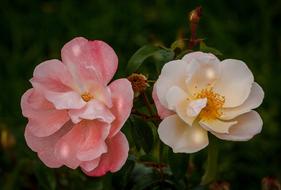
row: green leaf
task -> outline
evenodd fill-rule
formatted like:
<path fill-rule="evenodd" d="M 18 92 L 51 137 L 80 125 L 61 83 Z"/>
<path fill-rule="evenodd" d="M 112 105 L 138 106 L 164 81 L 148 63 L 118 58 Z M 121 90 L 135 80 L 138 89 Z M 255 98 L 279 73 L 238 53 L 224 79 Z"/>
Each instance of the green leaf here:
<path fill-rule="evenodd" d="M 103 178 L 90 178 L 92 179 L 83 182 L 85 187 L 82 189 L 85 190 L 83 189 L 88 190 L 103 190 L 104 188 L 104 183 Z M 78 184 L 79 183 L 75 183 L 76 186 L 80 186 L 76 184 Z"/>
<path fill-rule="evenodd" d="M 211 53 L 215 55 L 222 56 L 223 54 L 218 50 L 214 48 L 207 46 L 202 40 L 200 43 L 200 51 L 208 53 Z"/>
<path fill-rule="evenodd" d="M 156 56 L 161 58 L 161 60 L 169 58 L 172 56 L 173 56 L 173 52 L 171 50 L 160 47 L 155 46 L 151 45 L 146 45 L 142 47 L 135 52 L 128 62 L 127 69 L 127 71 L 129 74 L 137 71 L 139 67 L 143 64 L 146 59 L 152 56 Z"/>
<path fill-rule="evenodd" d="M 42 189 L 51 190 L 55 190 L 56 188 L 56 179 L 54 174 L 54 170 L 52 170 L 44 166 L 42 168 L 41 164 L 37 164 L 36 167 L 36 169 L 34 170 L 36 178 L 37 178 L 39 185 Z"/>
<path fill-rule="evenodd" d="M 217 169 L 218 165 L 217 160 L 218 162 L 218 147 L 217 140 L 215 137 L 211 136 L 209 145 L 208 146 L 208 154 L 207 163 L 205 171 L 205 173 L 202 178 L 201 183 L 201 185 L 206 185 L 210 183 L 216 179 Z"/>
<path fill-rule="evenodd" d="M 130 155 L 125 164 L 119 172 L 115 173 L 114 177 L 113 178 L 114 182 L 114 186 L 118 187 L 118 189 L 125 189 L 125 188 L 127 185 L 129 183 L 132 172 L 135 166 L 135 160 L 131 158 L 133 157 L 131 156 Z"/>
<path fill-rule="evenodd" d="M 132 189 L 133 190 L 139 190 L 150 189 L 149 187 L 153 186 L 158 183 L 161 179 L 160 180 L 159 175 L 156 175 L 155 173 L 151 173 L 146 175 L 140 177 L 140 178 L 137 182 Z"/>
<path fill-rule="evenodd" d="M 142 147 L 143 149 L 147 154 L 152 150 L 153 146 L 154 138 L 152 130 L 147 122 L 143 120 L 139 117 L 135 116 L 131 116 L 130 118 L 132 122 L 132 135 L 134 139 L 136 146 Z"/>
<path fill-rule="evenodd" d="M 171 49 L 174 50 L 178 48 L 181 49 L 185 49 L 183 48 L 187 45 L 185 44 L 190 40 L 186 39 L 181 39 L 174 41 L 171 45 Z"/>
<path fill-rule="evenodd" d="M 188 167 L 189 158 L 189 154 L 179 153 L 173 153 L 172 149 L 169 149 L 168 156 L 168 160 L 170 168 L 174 176 L 178 179 L 180 179 L 184 177 L 187 171 Z"/>

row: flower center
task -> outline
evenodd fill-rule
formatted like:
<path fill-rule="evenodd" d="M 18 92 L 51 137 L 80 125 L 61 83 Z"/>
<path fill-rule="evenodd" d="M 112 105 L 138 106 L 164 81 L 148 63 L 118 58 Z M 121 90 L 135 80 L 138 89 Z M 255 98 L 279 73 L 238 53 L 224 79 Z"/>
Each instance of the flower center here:
<path fill-rule="evenodd" d="M 85 102 L 87 102 L 94 98 L 89 92 L 86 92 L 82 94 L 81 97 Z"/>
<path fill-rule="evenodd" d="M 201 111 L 199 115 L 199 117 L 200 119 L 209 120 L 217 118 L 221 116 L 222 114 L 221 108 L 225 102 L 225 98 L 217 93 L 214 92 L 212 88 L 207 88 L 202 90 L 194 96 L 198 99 L 207 98 L 207 104 Z"/>

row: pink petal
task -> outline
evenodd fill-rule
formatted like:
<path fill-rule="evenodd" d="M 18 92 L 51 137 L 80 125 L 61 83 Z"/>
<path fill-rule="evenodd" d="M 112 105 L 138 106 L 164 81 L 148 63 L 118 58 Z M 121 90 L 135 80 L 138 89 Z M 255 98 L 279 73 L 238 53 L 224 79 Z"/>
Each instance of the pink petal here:
<path fill-rule="evenodd" d="M 100 157 L 98 158 L 97 158 L 93 160 L 89 161 L 85 161 L 81 163 L 80 167 L 85 171 L 89 172 L 95 169 L 98 165 L 100 161 Z"/>
<path fill-rule="evenodd" d="M 111 111 L 115 117 L 115 119 L 111 125 L 110 135 L 109 136 L 111 137 L 118 133 L 123 125 L 130 115 L 133 104 L 133 97 L 134 95 L 131 84 L 127 79 L 120 79 L 113 81 L 109 86 L 112 96 L 112 101 L 113 105 L 111 109 Z"/>
<path fill-rule="evenodd" d="M 105 105 L 109 108 L 113 107 L 112 106 L 112 101 L 110 89 L 106 86 L 100 83 L 99 83 L 92 81 L 90 82 L 93 82 L 89 85 L 89 92 L 92 96 L 93 94 L 94 99 L 96 99 Z"/>
<path fill-rule="evenodd" d="M 44 98 L 42 94 L 37 91 L 33 89 L 29 89 L 23 96 L 21 101 L 21 105 L 23 112 L 24 115 L 28 117 L 29 121 L 27 125 L 29 129 L 35 136 L 42 137 L 48 136 L 54 133 L 60 129 L 69 119 L 69 118 L 68 114 L 66 110 L 57 110 Z"/>
<path fill-rule="evenodd" d="M 84 101 L 83 100 L 79 94 L 74 91 L 72 91 L 61 93 L 53 92 L 49 91 L 45 91 L 44 93 L 47 100 L 53 103 L 57 110 L 58 109 L 79 109 L 86 105 L 86 102 Z"/>
<path fill-rule="evenodd" d="M 71 123 L 67 123 L 69 124 L 64 125 L 60 130 L 53 134 L 49 136 L 45 137 L 38 137 L 34 136 L 28 128 L 25 129 L 25 137 L 27 145 L 34 151 L 38 153 L 39 158 L 42 160 L 44 164 L 48 166 L 48 167 L 55 168 L 59 167 L 63 165 L 64 164 L 57 159 L 56 158 L 54 152 L 54 147 L 57 142 L 63 135 L 69 131 L 71 127 Z"/>
<path fill-rule="evenodd" d="M 78 167 L 83 161 L 89 161 L 94 159 L 98 157 L 102 154 L 108 150 L 105 143 L 105 139 L 108 135 L 109 131 L 109 127 L 108 124 L 104 123 L 95 120 L 93 121 L 83 121 L 73 126 L 72 130 L 71 130 L 64 136 L 59 140 L 55 147 L 55 153 L 58 159 L 67 166 L 74 169 Z"/>
<path fill-rule="evenodd" d="M 158 114 L 159 115 L 161 119 L 165 119 L 164 118 L 169 116 L 175 113 L 165 108 L 160 102 L 158 98 L 157 93 L 156 87 L 157 83 L 155 83 L 153 88 L 152 97 L 154 101 Z"/>
<path fill-rule="evenodd" d="M 118 60 L 117 56 L 114 51 L 109 45 L 102 41 L 94 40 L 96 41 L 89 41 L 82 37 L 77 37 L 66 44 L 62 49 L 61 55 L 63 62 L 72 70 L 76 71 L 71 74 L 78 76 L 81 80 L 86 81 L 92 80 L 96 81 L 98 80 L 104 84 L 107 84 L 112 78 L 117 69 L 118 64 Z"/>
<path fill-rule="evenodd" d="M 48 60 L 37 65 L 35 69 L 33 74 L 33 78 L 30 80 L 38 83 L 45 88 L 51 91 L 62 92 L 70 90 L 73 86 L 73 80 L 67 68 L 61 61 L 53 59 L 54 60 Z"/>
<path fill-rule="evenodd" d="M 76 109 L 72 110 L 69 111 L 69 115 L 74 123 L 77 123 L 84 119 L 91 120 L 95 119 L 99 119 L 99 120 L 107 123 L 111 123 L 115 118 L 115 117 L 106 106 L 97 100 L 96 101 L 95 99 L 88 102 L 87 105 L 80 109 Z"/>
<path fill-rule="evenodd" d="M 113 172 L 115 172 L 119 170 L 125 163 L 128 156 L 129 146 L 128 142 L 125 136 L 122 132 L 118 132 L 114 137 L 107 139 L 108 150 L 107 153 L 103 154 L 101 158 L 100 162 L 97 168 L 89 172 L 88 172 L 84 170 L 85 173 L 90 176 L 100 176 L 105 175 L 108 171 Z"/>
<path fill-rule="evenodd" d="M 57 60 L 51 60 L 43 62 L 36 67 L 34 73 L 34 77 L 30 80 L 34 88 L 42 92 L 45 97 L 49 101 L 54 104 L 57 109 L 77 109 L 82 108 L 85 104 L 81 97 L 79 93 L 80 87 L 73 82 L 72 77 L 69 72 L 66 66 Z"/>
<path fill-rule="evenodd" d="M 49 110 L 54 108 L 54 106 L 44 98 L 44 96 L 37 90 L 33 90 L 35 89 L 31 88 L 24 93 L 21 99 L 21 104 L 22 114 L 26 117 L 31 117 L 35 115 L 38 111 L 39 110 Z"/>

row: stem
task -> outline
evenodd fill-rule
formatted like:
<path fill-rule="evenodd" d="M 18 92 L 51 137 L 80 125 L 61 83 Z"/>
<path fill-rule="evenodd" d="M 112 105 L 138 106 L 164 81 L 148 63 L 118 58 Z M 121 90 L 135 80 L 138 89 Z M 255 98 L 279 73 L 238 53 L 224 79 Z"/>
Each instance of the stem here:
<path fill-rule="evenodd" d="M 191 33 L 189 42 L 188 47 L 189 49 L 193 49 L 193 47 L 201 40 L 196 39 L 196 35 L 198 24 L 200 20 L 202 13 L 202 7 L 200 6 L 198 7 L 192 11 L 191 12 L 189 17 L 190 25 L 190 29 Z"/>
<path fill-rule="evenodd" d="M 218 164 L 218 143 L 216 138 L 212 136 L 212 138 L 210 138 L 210 143 L 208 147 L 208 153 L 207 164 L 206 168 L 205 173 L 203 176 L 201 181 L 201 185 L 206 185 L 215 180 L 216 179 Z"/>
<path fill-rule="evenodd" d="M 131 114 L 136 115 L 142 117 L 142 119 L 147 120 L 145 121 L 153 120 L 160 121 L 162 120 L 158 117 L 160 116 L 154 115 L 150 116 L 144 113 L 140 112 L 137 110 L 132 110 Z"/>
<path fill-rule="evenodd" d="M 144 102 L 150 114 L 150 115 L 154 115 L 152 108 L 148 99 L 145 93 L 141 93 L 142 96 L 144 100 Z"/>
<path fill-rule="evenodd" d="M 150 113 L 151 117 L 155 117 L 154 118 L 156 117 L 157 121 L 161 120 L 159 116 L 155 115 L 157 116 L 155 116 L 152 108 L 148 98 L 144 92 L 142 93 L 141 94 L 141 95 L 143 98 L 145 104 L 149 113 Z M 158 126 L 156 122 L 153 120 L 152 121 L 152 122 L 156 128 Z"/>

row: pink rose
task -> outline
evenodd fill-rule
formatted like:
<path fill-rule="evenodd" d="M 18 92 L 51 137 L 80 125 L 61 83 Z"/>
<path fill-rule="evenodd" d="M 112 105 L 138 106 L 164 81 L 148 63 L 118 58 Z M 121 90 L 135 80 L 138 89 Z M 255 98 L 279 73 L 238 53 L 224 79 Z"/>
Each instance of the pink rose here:
<path fill-rule="evenodd" d="M 36 67 L 31 80 L 33 88 L 29 89 L 22 97 L 21 104 L 23 115 L 28 118 L 28 123 L 25 130 L 25 138 L 28 145 L 48 167 L 55 168 L 65 165 L 73 169 L 80 166 L 87 175 L 94 176 L 100 176 L 109 171 L 114 172 L 120 169 L 127 159 L 129 147 L 126 137 L 120 130 L 130 114 L 133 102 L 133 91 L 130 82 L 126 79 L 119 79 L 112 82 L 108 85 L 117 69 L 118 63 L 118 58 L 114 51 L 109 45 L 102 41 L 89 41 L 83 37 L 78 37 L 67 43 L 62 49 L 61 53 L 62 61 L 53 59 L 43 62 Z"/>

